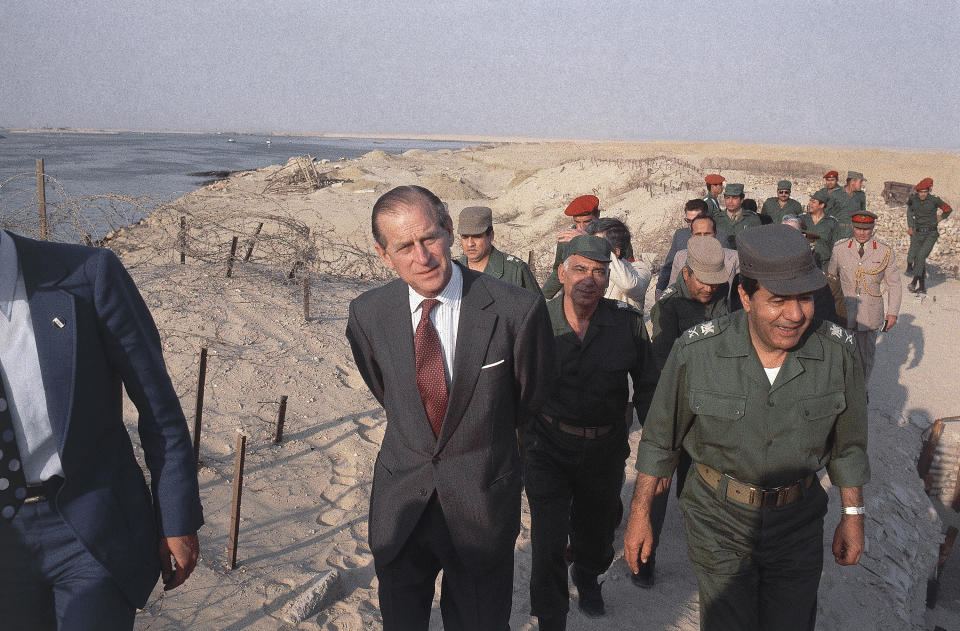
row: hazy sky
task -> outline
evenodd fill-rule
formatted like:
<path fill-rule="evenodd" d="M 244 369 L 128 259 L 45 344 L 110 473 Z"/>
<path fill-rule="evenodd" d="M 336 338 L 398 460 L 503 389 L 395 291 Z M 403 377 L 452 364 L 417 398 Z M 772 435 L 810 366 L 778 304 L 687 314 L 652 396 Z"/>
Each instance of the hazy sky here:
<path fill-rule="evenodd" d="M 960 1 L 913 2 L 878 1 L 688 2 L 441 1 L 363 2 L 358 0 L 266 2 L 95 0 L 1 0 L 0 5 L 0 127 L 57 127 L 415 134 L 454 134 L 605 139 L 735 140 L 774 143 L 945 148 L 960 151 Z"/>

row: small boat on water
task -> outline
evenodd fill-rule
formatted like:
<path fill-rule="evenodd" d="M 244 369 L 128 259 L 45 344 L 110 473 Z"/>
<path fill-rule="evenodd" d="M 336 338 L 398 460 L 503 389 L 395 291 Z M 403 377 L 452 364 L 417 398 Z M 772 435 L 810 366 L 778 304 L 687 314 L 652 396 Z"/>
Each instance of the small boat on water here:
<path fill-rule="evenodd" d="M 232 138 L 228 138 L 227 141 L 229 143 L 233 143 L 236 141 Z"/>

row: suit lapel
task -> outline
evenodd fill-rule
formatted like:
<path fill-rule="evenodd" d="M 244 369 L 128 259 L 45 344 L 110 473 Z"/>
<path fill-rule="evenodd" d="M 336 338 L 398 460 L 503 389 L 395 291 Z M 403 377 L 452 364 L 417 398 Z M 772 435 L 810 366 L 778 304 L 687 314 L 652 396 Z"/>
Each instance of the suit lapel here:
<path fill-rule="evenodd" d="M 437 442 L 438 453 L 456 429 L 473 395 L 490 339 L 494 331 L 497 320 L 497 314 L 484 310 L 494 302 L 481 280 L 481 275 L 463 269 L 463 290 L 457 336 L 457 342 L 454 360 L 453 383 L 448 396 L 448 406 Z"/>
<path fill-rule="evenodd" d="M 77 330 L 75 300 L 71 294 L 61 289 L 58 285 L 67 272 L 56 259 L 38 252 L 31 240 L 14 237 L 26 289 L 49 416 L 52 428 L 59 438 L 59 450 L 62 455 L 72 409 L 76 369 Z"/>

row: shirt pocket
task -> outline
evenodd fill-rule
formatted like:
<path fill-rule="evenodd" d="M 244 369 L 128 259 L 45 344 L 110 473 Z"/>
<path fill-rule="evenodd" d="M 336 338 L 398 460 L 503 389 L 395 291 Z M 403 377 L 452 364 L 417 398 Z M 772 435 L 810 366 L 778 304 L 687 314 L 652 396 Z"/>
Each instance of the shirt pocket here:
<path fill-rule="evenodd" d="M 833 430 L 838 416 L 844 412 L 847 406 L 844 392 L 837 391 L 810 397 L 799 399 L 799 412 L 802 421 L 806 422 L 806 429 L 802 434 L 808 443 L 808 448 L 820 465 L 825 465 L 827 461 L 833 445 Z"/>
<path fill-rule="evenodd" d="M 725 449 L 740 448 L 742 443 L 742 425 L 739 421 L 743 418 L 747 399 L 746 395 L 713 392 L 704 390 L 690 390 L 690 409 L 697 418 L 694 427 L 698 444 L 706 448 L 712 447 Z"/>

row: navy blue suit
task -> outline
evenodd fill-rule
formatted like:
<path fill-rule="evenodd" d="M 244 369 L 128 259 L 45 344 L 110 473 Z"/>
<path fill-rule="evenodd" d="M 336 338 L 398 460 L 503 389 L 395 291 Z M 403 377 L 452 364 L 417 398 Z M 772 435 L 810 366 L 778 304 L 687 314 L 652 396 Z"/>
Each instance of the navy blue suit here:
<path fill-rule="evenodd" d="M 128 274 L 113 252 L 103 249 L 35 241 L 13 235 L 27 294 L 49 415 L 64 473 L 64 482 L 50 503 L 90 554 L 107 570 L 131 605 L 142 608 L 159 578 L 158 538 L 193 534 L 203 523 L 192 446 L 183 413 L 163 362 L 159 335 L 149 311 Z M 139 412 L 139 435 L 150 477 L 149 488 L 138 464 L 122 417 L 122 385 Z M 0 550 L 12 546 L 17 543 L 0 539 Z"/>

